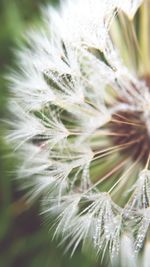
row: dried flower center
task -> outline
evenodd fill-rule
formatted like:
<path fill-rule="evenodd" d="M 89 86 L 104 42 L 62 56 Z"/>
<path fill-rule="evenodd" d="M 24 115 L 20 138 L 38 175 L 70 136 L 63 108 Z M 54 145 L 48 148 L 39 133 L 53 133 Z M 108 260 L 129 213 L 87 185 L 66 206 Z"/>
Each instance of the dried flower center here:
<path fill-rule="evenodd" d="M 146 164 L 148 158 L 150 153 L 150 137 L 142 112 L 134 111 L 119 111 L 118 113 L 113 115 L 111 121 L 109 125 L 111 132 L 115 134 L 111 136 L 111 140 L 112 140 L 114 145 L 117 146 L 121 147 L 122 154 L 123 153 L 128 154 L 132 159 L 133 160 L 137 160 L 140 156 L 142 159 L 142 164 Z M 148 88 L 150 88 L 150 75 L 146 75 L 141 78 L 145 81 L 145 82 Z M 121 99 L 119 101 L 127 103 L 128 101 Z"/>
<path fill-rule="evenodd" d="M 111 131 L 115 133 L 111 138 L 112 138 L 114 144 L 122 148 L 123 153 L 127 153 L 133 160 L 137 160 L 138 156 L 142 156 L 143 162 L 145 164 L 147 160 L 149 153 L 150 143 L 150 139 L 145 122 L 142 119 L 142 114 L 139 112 L 128 112 L 130 111 L 122 112 L 121 111 L 117 113 L 119 114 L 114 114 L 111 121 L 110 126 Z"/>

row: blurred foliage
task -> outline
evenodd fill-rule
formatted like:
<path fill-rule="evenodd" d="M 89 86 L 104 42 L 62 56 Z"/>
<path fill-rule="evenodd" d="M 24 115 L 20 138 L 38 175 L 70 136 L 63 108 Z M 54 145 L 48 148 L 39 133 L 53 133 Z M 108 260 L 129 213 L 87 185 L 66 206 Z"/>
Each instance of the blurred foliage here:
<path fill-rule="evenodd" d="M 4 142 L 5 131 L 1 122 L 0 133 L 0 204 L 0 267 L 70 267 L 92 267 L 94 266 L 90 260 L 78 252 L 70 259 L 69 255 L 63 255 L 63 249 L 58 249 L 55 243 L 50 242 L 51 238 L 48 234 L 48 231 L 44 225 L 42 219 L 39 215 L 39 203 L 30 207 L 25 204 L 22 194 L 17 188 L 14 175 L 14 170 L 17 163 L 15 159 L 15 155 L 7 156 L 12 154 L 11 150 Z M 23 31 L 35 23 L 39 23 L 40 13 L 39 6 L 46 4 L 48 0 L 4 0 L 0 0 L 0 81 L 0 117 L 3 118 L 7 113 L 7 101 L 9 94 L 7 87 L 7 83 L 3 77 L 7 72 L 7 68 L 13 65 L 14 60 L 12 51 L 15 46 L 16 40 L 19 40 Z M 52 1 L 49 0 L 50 4 L 56 4 L 56 0 Z"/>

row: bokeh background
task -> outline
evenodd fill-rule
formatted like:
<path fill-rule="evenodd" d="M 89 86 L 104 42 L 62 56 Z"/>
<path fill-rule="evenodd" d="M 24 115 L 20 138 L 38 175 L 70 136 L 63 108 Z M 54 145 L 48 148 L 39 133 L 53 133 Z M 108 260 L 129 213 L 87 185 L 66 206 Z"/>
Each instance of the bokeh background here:
<path fill-rule="evenodd" d="M 19 191 L 15 177 L 15 170 L 17 163 L 17 158 L 10 147 L 4 141 L 6 132 L 3 123 L 3 119 L 7 116 L 7 112 L 9 93 L 7 81 L 4 77 L 8 71 L 8 68 L 14 64 L 15 60 L 13 54 L 13 50 L 16 46 L 16 42 L 20 39 L 22 34 L 28 27 L 40 23 L 40 6 L 48 3 L 56 5 L 57 0 L 0 0 L 0 118 L 1 116 L 0 125 L 0 267 L 82 267 L 96 267 L 96 265 L 91 261 L 87 255 L 82 255 L 78 250 L 72 258 L 68 255 L 63 255 L 63 248 L 58 248 L 57 242 L 51 242 L 51 235 L 48 231 L 47 227 L 39 214 L 40 210 L 38 202 L 29 206 L 24 202 L 23 193 Z"/>

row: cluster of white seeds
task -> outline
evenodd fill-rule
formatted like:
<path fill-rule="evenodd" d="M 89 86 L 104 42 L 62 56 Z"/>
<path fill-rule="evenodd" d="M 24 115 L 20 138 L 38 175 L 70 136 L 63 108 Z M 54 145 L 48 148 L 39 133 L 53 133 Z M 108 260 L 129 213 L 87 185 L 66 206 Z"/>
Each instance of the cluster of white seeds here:
<path fill-rule="evenodd" d="M 15 150 L 23 160 L 18 170 L 18 176 L 21 180 L 22 187 L 28 191 L 30 200 L 42 195 L 42 202 L 43 212 L 51 222 L 54 218 L 54 235 L 62 237 L 62 243 L 66 242 L 66 250 L 72 249 L 72 254 L 81 243 L 84 250 L 89 249 L 97 256 L 105 257 L 108 251 L 113 263 L 114 256 L 121 255 L 122 266 L 135 266 L 137 254 L 145 244 L 144 261 L 145 267 L 149 259 L 150 244 L 148 238 L 148 233 L 150 222 L 150 178 L 148 144 L 149 146 L 150 91 L 144 80 L 140 80 L 133 70 L 125 66 L 119 52 L 112 39 L 113 32 L 111 28 L 119 12 L 128 19 L 132 19 L 143 1 L 139 0 L 65 0 L 57 10 L 49 7 L 43 11 L 44 24 L 42 29 L 32 30 L 26 36 L 26 46 L 16 52 L 19 70 L 12 72 L 9 78 L 13 95 L 10 105 L 10 109 L 13 114 L 13 119 L 10 123 L 11 129 L 8 139 L 14 144 Z M 138 118 L 142 119 L 142 124 L 137 122 Z M 134 138 L 130 138 L 135 130 Z M 147 157 L 143 165 L 143 157 Z"/>

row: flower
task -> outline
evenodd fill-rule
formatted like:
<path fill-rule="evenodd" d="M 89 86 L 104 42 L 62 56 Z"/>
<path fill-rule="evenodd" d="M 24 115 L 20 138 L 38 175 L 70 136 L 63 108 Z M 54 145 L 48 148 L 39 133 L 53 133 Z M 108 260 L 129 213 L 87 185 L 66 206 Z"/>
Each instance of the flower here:
<path fill-rule="evenodd" d="M 32 30 L 25 35 L 26 46 L 17 51 L 17 56 L 19 71 L 12 71 L 9 78 L 13 95 L 10 107 L 14 119 L 9 123 L 12 128 L 8 138 L 14 145 L 17 152 L 23 160 L 23 164 L 19 166 L 18 175 L 22 180 L 23 187 L 29 189 L 31 199 L 42 195 L 42 206 L 44 215 L 50 220 L 54 219 L 55 236 L 62 236 L 62 242 L 70 241 L 65 250 L 72 249 L 72 254 L 81 243 L 83 249 L 93 251 L 95 258 L 109 256 L 112 264 L 121 256 L 122 265 L 127 254 L 131 266 L 136 266 L 136 259 L 143 248 L 143 266 L 147 267 L 148 263 L 150 215 L 150 171 L 149 167 L 150 153 L 150 77 L 149 30 L 148 23 L 150 19 L 148 11 L 150 4 L 149 0 L 93 0 L 65 0 L 57 10 L 49 7 L 43 11 L 44 24 L 42 29 Z M 123 247 L 128 248 L 123 252 Z"/>

